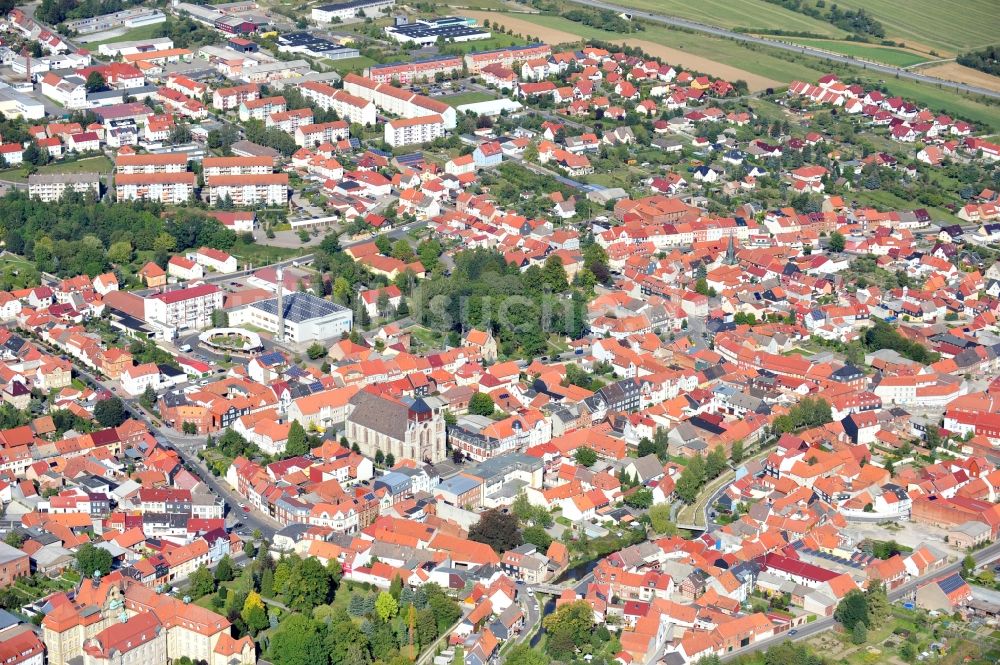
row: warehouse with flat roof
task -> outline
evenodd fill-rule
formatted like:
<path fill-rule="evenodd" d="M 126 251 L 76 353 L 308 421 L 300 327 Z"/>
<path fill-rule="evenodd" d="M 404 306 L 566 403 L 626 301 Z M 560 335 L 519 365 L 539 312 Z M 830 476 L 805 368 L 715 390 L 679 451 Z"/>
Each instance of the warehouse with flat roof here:
<path fill-rule="evenodd" d="M 305 292 L 283 293 L 281 298 L 284 324 L 284 340 L 291 342 L 319 341 L 336 337 L 351 331 L 353 323 L 353 313 L 350 309 Z M 279 316 L 278 297 L 252 303 L 241 311 L 231 313 L 230 322 L 234 325 L 250 324 L 276 334 L 279 324 Z"/>

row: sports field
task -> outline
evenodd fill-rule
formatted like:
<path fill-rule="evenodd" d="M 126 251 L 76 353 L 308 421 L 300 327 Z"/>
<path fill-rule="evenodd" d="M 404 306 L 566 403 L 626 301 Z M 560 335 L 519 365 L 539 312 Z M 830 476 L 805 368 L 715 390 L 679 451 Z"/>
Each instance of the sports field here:
<path fill-rule="evenodd" d="M 861 59 L 901 67 L 907 67 L 929 61 L 931 57 L 896 48 L 879 46 L 848 41 L 811 39 L 790 37 L 781 37 L 780 39 L 802 45 L 820 49 Z"/>

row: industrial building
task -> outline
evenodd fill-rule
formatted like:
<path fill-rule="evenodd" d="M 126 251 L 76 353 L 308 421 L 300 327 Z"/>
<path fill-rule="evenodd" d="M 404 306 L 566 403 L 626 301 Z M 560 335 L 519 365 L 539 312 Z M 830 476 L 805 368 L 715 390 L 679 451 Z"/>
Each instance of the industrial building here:
<path fill-rule="evenodd" d="M 337 20 L 341 22 L 349 22 L 358 18 L 373 18 L 383 15 L 394 6 L 396 0 L 349 0 L 345 2 L 324 5 L 312 8 L 312 19 L 319 23 L 331 23 Z"/>
<path fill-rule="evenodd" d="M 279 35 L 277 42 L 277 47 L 279 52 L 305 55 L 310 57 L 337 60 L 359 57 L 361 52 L 356 48 L 335 43 L 308 32 L 296 32 Z"/>
<path fill-rule="evenodd" d="M 385 31 L 388 36 L 398 42 L 416 44 L 422 46 L 431 46 L 439 41 L 446 42 L 464 42 L 487 39 L 491 38 L 491 31 L 475 26 L 475 20 L 458 17 L 442 17 L 431 19 L 419 19 L 412 23 L 402 22 L 406 19 L 398 19 L 395 25 L 386 27 Z"/>
<path fill-rule="evenodd" d="M 353 323 L 353 313 L 350 309 L 304 292 L 284 293 L 280 290 L 276 298 L 256 302 L 241 310 L 230 313 L 230 324 L 241 325 L 249 324 L 273 333 L 279 339 L 279 328 L 283 325 L 283 340 L 292 343 L 324 340 L 336 337 L 351 330 Z"/>

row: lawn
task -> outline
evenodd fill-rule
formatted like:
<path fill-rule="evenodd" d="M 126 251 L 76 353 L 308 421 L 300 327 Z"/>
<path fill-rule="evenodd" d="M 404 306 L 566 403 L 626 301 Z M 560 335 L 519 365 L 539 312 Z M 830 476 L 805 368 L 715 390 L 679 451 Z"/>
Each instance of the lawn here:
<path fill-rule="evenodd" d="M 489 101 L 496 99 L 495 95 L 489 93 L 477 91 L 470 91 L 454 95 L 442 97 L 438 98 L 451 106 L 456 107 L 461 105 Z"/>
<path fill-rule="evenodd" d="M 261 266 L 305 254 L 308 250 L 301 248 L 285 248 L 256 243 L 245 243 L 239 240 L 229 252 L 242 263 L 248 262 L 256 266 Z"/>
<path fill-rule="evenodd" d="M 36 168 L 36 172 L 41 174 L 94 172 L 105 174 L 111 172 L 113 167 L 111 162 L 106 156 L 98 156 L 67 162 L 56 162 Z M 0 171 L 0 179 L 18 182 L 27 182 L 28 176 L 28 167 L 22 166 L 17 168 Z"/>
<path fill-rule="evenodd" d="M 907 43 L 911 48 L 927 47 L 952 54 L 960 53 L 998 43 L 997 0 L 963 0 L 959 3 L 936 0 L 908 0 L 904 5 L 895 0 L 837 0 L 842 8 L 863 9 L 883 23 L 887 38 Z"/>
<path fill-rule="evenodd" d="M 806 32 L 837 37 L 844 36 L 844 32 L 831 24 L 762 0 L 702 0 L 696 3 L 692 3 L 685 0 L 618 0 L 616 4 L 623 6 L 680 17 L 727 28 L 746 28 L 750 31 L 778 29 L 802 33 Z"/>
<path fill-rule="evenodd" d="M 929 56 L 924 56 L 911 52 L 889 47 L 882 47 L 848 41 L 810 39 L 793 37 L 789 38 L 783 38 L 783 40 L 845 55 L 864 60 L 873 61 L 900 67 L 907 67 L 928 61 Z"/>
<path fill-rule="evenodd" d="M 358 73 L 367 68 L 378 63 L 374 60 L 365 56 L 361 56 L 354 58 L 349 58 L 336 60 L 324 59 L 320 61 L 324 66 L 329 67 L 341 74 L 353 72 Z"/>
<path fill-rule="evenodd" d="M 493 33 L 495 34 L 488 39 L 442 45 L 440 49 L 442 55 L 453 54 L 463 54 L 475 51 L 485 51 L 520 45 L 527 43 L 525 39 L 510 35 Z"/>
<path fill-rule="evenodd" d="M 92 52 L 96 52 L 100 45 L 124 41 L 128 41 L 148 39 L 157 36 L 164 24 L 160 24 L 142 26 L 132 29 L 121 34 L 121 35 L 92 42 L 81 42 L 83 46 Z"/>

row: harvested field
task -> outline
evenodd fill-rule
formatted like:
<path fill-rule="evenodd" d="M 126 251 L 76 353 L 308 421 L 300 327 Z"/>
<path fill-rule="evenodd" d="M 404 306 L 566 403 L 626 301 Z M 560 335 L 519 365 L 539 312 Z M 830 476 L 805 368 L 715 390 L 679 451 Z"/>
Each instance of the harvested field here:
<path fill-rule="evenodd" d="M 772 79 L 680 50 L 645 40 L 637 39 L 619 40 L 631 46 L 639 47 L 651 55 L 658 57 L 671 64 L 706 73 L 732 82 L 739 79 L 745 80 L 750 90 L 755 91 L 763 90 L 770 87 L 781 87 L 783 83 Z"/>
<path fill-rule="evenodd" d="M 996 91 L 1000 91 L 1000 78 L 953 62 L 919 69 L 921 73 L 941 78 L 946 80 L 959 82 L 974 85 Z"/>
<path fill-rule="evenodd" d="M 651 55 L 661 58 L 670 64 L 701 72 L 730 81 L 741 79 L 746 81 L 751 91 L 763 90 L 769 87 L 780 87 L 783 83 L 767 77 L 758 75 L 742 69 L 647 40 L 636 38 L 610 40 L 617 43 L 640 48 Z M 549 44 L 577 43 L 584 40 L 586 32 L 593 29 L 581 25 L 581 33 L 577 34 L 543 25 L 527 16 L 523 18 L 492 12 L 467 11 L 466 14 L 480 21 L 488 20 L 493 24 L 500 25 L 522 35 L 536 37 Z"/>
<path fill-rule="evenodd" d="M 544 26 L 534 22 L 529 18 L 519 18 L 499 13 L 469 10 L 463 13 L 468 16 L 476 19 L 481 23 L 488 20 L 493 24 L 499 24 L 515 32 L 527 36 L 537 37 L 542 41 L 552 45 L 564 43 L 572 43 L 581 41 L 582 37 L 580 35 Z"/>

